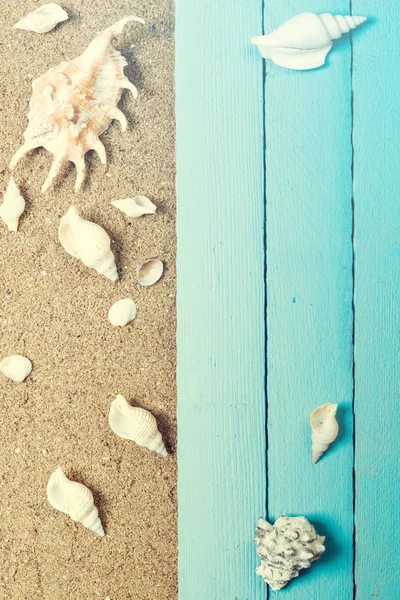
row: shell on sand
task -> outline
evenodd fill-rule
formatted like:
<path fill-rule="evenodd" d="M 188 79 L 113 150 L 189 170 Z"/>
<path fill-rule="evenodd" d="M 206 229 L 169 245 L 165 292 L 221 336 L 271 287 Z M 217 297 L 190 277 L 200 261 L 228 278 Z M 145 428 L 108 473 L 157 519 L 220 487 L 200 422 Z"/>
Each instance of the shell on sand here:
<path fill-rule="evenodd" d="M 109 310 L 108 315 L 109 322 L 113 325 L 122 327 L 134 319 L 136 315 L 136 306 L 133 300 L 129 298 L 125 298 L 118 301 L 113 304 Z"/>
<path fill-rule="evenodd" d="M 9 181 L 2 205 L 0 207 L 0 217 L 7 226 L 9 230 L 14 232 L 18 230 L 19 219 L 25 209 L 25 200 L 21 194 L 18 186 L 12 176 Z"/>
<path fill-rule="evenodd" d="M 31 361 L 27 358 L 21 355 L 11 355 L 2 359 L 0 363 L 0 372 L 6 377 L 12 380 L 17 383 L 20 383 L 24 381 L 32 371 L 32 365 Z"/>
<path fill-rule="evenodd" d="M 47 495 L 50 505 L 57 510 L 66 514 L 74 521 L 80 523 L 100 536 L 104 536 L 104 531 L 99 517 L 97 508 L 95 507 L 92 493 L 87 487 L 80 483 L 68 480 L 61 467 L 59 467 L 52 473 L 47 486 Z"/>
<path fill-rule="evenodd" d="M 153 285 L 158 282 L 162 275 L 164 266 L 162 262 L 158 259 L 150 259 L 140 263 L 137 268 L 137 279 L 140 284 L 147 287 Z"/>
<path fill-rule="evenodd" d="M 101 226 L 80 217 L 75 206 L 71 206 L 66 213 L 61 219 L 59 229 L 59 240 L 66 252 L 72 256 L 79 259 L 88 267 L 92 268 L 112 281 L 118 280 L 118 275 L 113 254 L 110 247 L 111 242 L 107 233 Z"/>
<path fill-rule="evenodd" d="M 155 417 L 149 412 L 142 408 L 130 406 L 124 397 L 119 394 L 113 401 L 110 408 L 109 417 L 109 423 L 112 430 L 121 438 L 131 440 L 138 444 L 162 455 L 166 457 L 167 453 L 161 434 L 158 429 Z"/>
<path fill-rule="evenodd" d="M 154 214 L 157 208 L 148 198 L 144 196 L 139 195 L 133 198 L 127 198 L 110 202 L 112 205 L 117 208 L 128 216 L 132 218 L 137 218 L 143 215 L 150 214 Z"/>
<path fill-rule="evenodd" d="M 41 6 L 35 10 L 29 13 L 15 24 L 13 28 L 17 29 L 31 31 L 38 33 L 46 33 L 52 30 L 61 22 L 68 20 L 68 16 L 67 12 L 55 3 L 49 3 Z"/>
<path fill-rule="evenodd" d="M 119 120 L 123 132 L 127 126 L 126 116 L 117 107 L 124 88 L 129 89 L 136 98 L 137 90 L 124 74 L 123 70 L 127 63 L 124 57 L 112 46 L 111 41 L 121 33 L 124 25 L 130 21 L 144 22 L 141 18 L 130 16 L 119 21 L 98 35 L 90 44 L 82 55 L 48 70 L 45 74 L 32 82 L 33 91 L 28 118 L 29 123 L 24 135 L 25 141 L 13 157 L 10 164 L 10 169 L 14 169 L 19 160 L 29 151 L 42 146 L 55 156 L 47 178 L 42 187 L 42 192 L 46 192 L 53 183 L 63 164 L 70 160 L 76 165 L 77 173 L 75 191 L 80 190 L 86 174 L 85 155 L 89 150 L 96 150 L 102 163 L 106 164 L 106 151 L 99 137 L 108 127 L 113 119 Z"/>

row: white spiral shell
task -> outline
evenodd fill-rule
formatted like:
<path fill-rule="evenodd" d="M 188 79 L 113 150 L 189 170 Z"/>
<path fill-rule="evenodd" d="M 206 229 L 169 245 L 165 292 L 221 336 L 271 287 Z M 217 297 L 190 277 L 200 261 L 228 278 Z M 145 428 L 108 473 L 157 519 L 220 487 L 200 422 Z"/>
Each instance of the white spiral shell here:
<path fill-rule="evenodd" d="M 74 521 L 80 523 L 100 536 L 104 536 L 104 531 L 98 515 L 98 511 L 94 504 L 93 496 L 90 490 L 85 486 L 77 482 L 71 481 L 66 477 L 61 467 L 58 467 L 53 473 L 50 478 L 47 487 L 47 494 L 48 500 L 52 507 L 68 515 Z"/>
<path fill-rule="evenodd" d="M 257 523 L 256 536 L 254 540 L 257 546 L 257 552 L 261 558 L 261 565 L 255 570 L 273 590 L 279 590 L 286 586 L 291 580 L 299 575 L 300 570 L 308 568 L 325 550 L 324 544 L 325 537 L 318 535 L 313 527 L 305 517 L 291 517 L 280 516 L 273 526 L 261 517 Z"/>
<path fill-rule="evenodd" d="M 121 438 L 131 440 L 138 444 L 162 455 L 166 457 L 167 453 L 161 434 L 158 429 L 156 419 L 151 413 L 144 409 L 130 406 L 124 397 L 119 394 L 113 401 L 110 408 L 109 419 L 109 423 L 112 430 Z"/>
<path fill-rule="evenodd" d="M 101 226 L 80 217 L 75 206 L 71 206 L 66 213 L 61 219 L 59 229 L 59 238 L 60 242 L 66 251 L 72 256 L 79 259 L 87 266 L 94 269 L 112 281 L 116 281 L 118 277 L 114 256 L 110 248 L 110 239 L 107 233 Z"/>
<path fill-rule="evenodd" d="M 19 188 L 12 176 L 9 181 L 2 205 L 0 207 L 0 217 L 7 226 L 9 230 L 14 232 L 18 230 L 19 219 L 25 209 L 25 200 L 21 194 Z"/>
<path fill-rule="evenodd" d="M 336 416 L 338 405 L 329 403 L 314 410 L 311 416 L 310 422 L 312 430 L 312 461 L 314 465 L 328 448 L 331 443 L 335 440 L 339 432 L 339 428 Z"/>
<path fill-rule="evenodd" d="M 47 33 L 53 29 L 61 22 L 68 20 L 68 14 L 58 5 L 54 3 L 49 3 L 41 6 L 35 10 L 29 13 L 15 24 L 13 28 L 17 29 L 31 31 L 38 33 Z"/>
<path fill-rule="evenodd" d="M 301 13 L 282 24 L 269 35 L 252 37 L 251 42 L 257 45 L 263 57 L 272 59 L 277 65 L 291 69 L 300 70 L 314 69 L 324 65 L 327 54 L 332 47 L 332 40 L 336 40 L 346 33 L 355 28 L 367 20 L 367 17 L 334 15 L 328 13 L 320 15 L 312 13 Z"/>
<path fill-rule="evenodd" d="M 157 208 L 146 196 L 139 195 L 132 198 L 127 198 L 114 201 L 111 202 L 112 205 L 117 208 L 128 216 L 132 218 L 137 218 L 143 215 L 150 214 L 154 214 Z"/>

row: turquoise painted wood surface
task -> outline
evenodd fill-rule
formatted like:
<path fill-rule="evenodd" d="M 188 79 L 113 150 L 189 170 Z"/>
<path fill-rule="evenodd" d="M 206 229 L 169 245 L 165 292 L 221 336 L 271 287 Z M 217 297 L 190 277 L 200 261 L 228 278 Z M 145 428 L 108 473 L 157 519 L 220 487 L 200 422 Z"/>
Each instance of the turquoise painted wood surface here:
<path fill-rule="evenodd" d="M 253 575 L 257 562 L 252 541 L 256 519 L 264 512 L 266 489 L 264 359 L 264 256 L 263 252 L 264 194 L 262 87 L 262 68 L 247 40 L 261 23 L 262 7 L 259 0 L 204 2 L 178 0 L 176 26 L 177 127 L 178 261 L 178 363 L 179 477 L 179 596 L 181 600 L 250 600 L 265 597 L 265 584 Z"/>
<path fill-rule="evenodd" d="M 282 597 L 293 600 L 399 599 L 400 519 L 396 510 L 399 485 L 399 441 L 396 412 L 399 378 L 399 226 L 397 153 L 399 146 L 398 68 L 400 8 L 386 0 L 375 2 L 271 0 L 264 4 L 249 0 L 202 2 L 177 0 L 177 12 L 178 365 L 179 473 L 179 600 L 262 600 Z M 298 74 L 263 61 L 248 39 L 303 11 L 375 16 L 371 23 L 336 42 L 324 68 Z M 259 561 L 252 543 L 257 517 L 267 515 L 272 521 L 281 514 L 305 514 L 327 538 L 325 555 L 283 591 L 271 592 L 253 572 Z M 309 415 L 318 404 L 339 402 L 340 437 L 316 466 L 311 465 Z"/>
<path fill-rule="evenodd" d="M 400 173 L 398 168 L 400 143 L 399 72 L 400 38 L 399 34 L 400 6 L 388 0 L 373 3 L 375 19 L 357 41 L 357 50 L 354 54 L 353 84 L 354 88 L 354 194 L 355 220 L 355 328 L 356 505 L 356 572 L 357 599 L 376 598 L 383 600 L 394 600 L 400 597 L 400 522 L 398 506 L 400 483 L 399 389 L 400 375 L 400 320 L 399 309 L 400 287 Z M 364 1 L 354 0 L 353 11 L 371 11 L 371 3 Z"/>

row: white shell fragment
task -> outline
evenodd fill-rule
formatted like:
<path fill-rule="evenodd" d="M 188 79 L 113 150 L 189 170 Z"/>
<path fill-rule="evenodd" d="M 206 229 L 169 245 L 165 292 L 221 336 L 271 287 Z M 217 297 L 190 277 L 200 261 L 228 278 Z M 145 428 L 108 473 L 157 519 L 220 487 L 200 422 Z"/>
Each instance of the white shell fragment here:
<path fill-rule="evenodd" d="M 0 370 L 3 375 L 17 383 L 20 383 L 24 381 L 32 371 L 32 365 L 31 361 L 27 358 L 21 355 L 11 355 L 2 359 L 0 363 Z"/>
<path fill-rule="evenodd" d="M 339 428 L 336 416 L 338 405 L 329 403 L 314 410 L 311 416 L 310 422 L 312 430 L 312 462 L 315 464 L 333 441 L 335 440 L 339 432 Z"/>
<path fill-rule="evenodd" d="M 33 89 L 28 117 L 28 126 L 24 135 L 25 141 L 12 158 L 10 164 L 10 170 L 14 169 L 19 160 L 31 150 L 43 147 L 55 156 L 47 178 L 42 187 L 42 192 L 46 192 L 53 184 L 63 164 L 70 161 L 75 164 L 77 171 L 75 191 L 80 190 L 86 174 L 85 155 L 89 150 L 96 150 L 102 163 L 106 164 L 107 160 L 105 148 L 99 137 L 115 118 L 120 122 L 122 131 L 126 131 L 127 123 L 125 115 L 117 106 L 124 89 L 129 89 L 136 98 L 137 90 L 124 74 L 123 70 L 127 63 L 124 57 L 110 44 L 122 31 L 126 23 L 133 21 L 144 23 L 142 19 L 131 16 L 123 19 L 99 34 L 89 45 L 83 54 L 75 59 L 63 62 L 56 67 L 48 70 L 45 74 L 33 81 Z"/>
<path fill-rule="evenodd" d="M 118 275 L 113 254 L 110 248 L 110 239 L 107 233 L 101 226 L 80 217 L 75 206 L 71 206 L 66 213 L 61 219 L 59 229 L 59 238 L 60 242 L 66 251 L 72 256 L 79 259 L 87 266 L 94 269 L 112 281 L 118 280 Z"/>
<path fill-rule="evenodd" d="M 324 64 L 327 55 L 333 44 L 332 40 L 338 39 L 344 34 L 355 28 L 367 20 L 367 17 L 333 15 L 328 14 L 301 13 L 282 24 L 270 34 L 251 38 L 251 43 L 256 44 L 264 58 L 269 58 L 279 66 L 297 70 L 306 70 L 318 68 Z"/>
<path fill-rule="evenodd" d="M 14 232 L 18 230 L 19 219 L 25 209 L 25 200 L 21 194 L 19 188 L 12 176 L 9 181 L 2 205 L 0 207 L 0 217 L 7 226 L 9 230 Z"/>
<path fill-rule="evenodd" d="M 111 307 L 108 313 L 108 319 L 112 325 L 122 327 L 135 318 L 136 314 L 136 304 L 129 298 L 125 298 L 127 299 L 122 299 L 114 303 Z"/>
<path fill-rule="evenodd" d="M 154 214 L 157 208 L 148 198 L 144 196 L 139 195 L 133 198 L 127 198 L 110 202 L 112 205 L 124 213 L 128 216 L 132 218 L 137 218 L 143 215 L 148 214 Z"/>
<path fill-rule="evenodd" d="M 80 523 L 100 536 L 104 536 L 104 531 L 99 517 L 97 508 L 95 507 L 92 492 L 85 486 L 77 482 L 71 481 L 66 477 L 61 467 L 59 467 L 52 473 L 47 486 L 47 497 L 50 504 L 53 508 L 66 514 L 74 521 Z"/>
<path fill-rule="evenodd" d="M 112 430 L 121 438 L 131 440 L 138 444 L 162 455 L 166 457 L 167 453 L 161 434 L 158 429 L 156 419 L 151 413 L 144 409 L 130 406 L 124 397 L 119 394 L 112 402 L 109 415 L 109 423 Z"/>
<path fill-rule="evenodd" d="M 163 271 L 163 264 L 160 260 L 156 259 L 150 259 L 140 263 L 137 268 L 137 279 L 141 285 L 146 286 L 150 286 L 154 284 L 161 278 Z"/>
<path fill-rule="evenodd" d="M 318 535 L 313 527 L 305 517 L 291 517 L 280 516 L 273 526 L 261 517 L 257 523 L 256 536 L 254 540 L 257 546 L 257 552 L 261 558 L 261 565 L 255 570 L 273 590 L 279 590 L 286 586 L 291 580 L 299 575 L 300 570 L 310 567 L 313 561 L 318 559 L 325 549 L 324 545 L 325 537 Z"/>
<path fill-rule="evenodd" d="M 68 15 L 65 10 L 55 3 L 49 3 L 41 6 L 34 11 L 29 13 L 14 25 L 14 28 L 22 30 L 33 31 L 37 33 L 46 33 L 55 28 L 58 23 L 68 20 Z"/>

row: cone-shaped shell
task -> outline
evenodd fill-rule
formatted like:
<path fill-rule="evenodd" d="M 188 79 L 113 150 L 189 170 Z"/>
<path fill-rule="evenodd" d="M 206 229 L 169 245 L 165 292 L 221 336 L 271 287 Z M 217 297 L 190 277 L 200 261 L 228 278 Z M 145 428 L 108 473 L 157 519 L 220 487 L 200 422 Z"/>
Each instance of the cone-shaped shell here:
<path fill-rule="evenodd" d="M 311 416 L 310 422 L 312 430 L 312 462 L 315 464 L 333 441 L 335 440 L 338 434 L 339 428 L 336 418 L 338 404 L 333 404 L 329 403 L 314 410 Z"/>
<path fill-rule="evenodd" d="M 123 70 L 127 63 L 120 53 L 112 46 L 111 41 L 121 33 L 125 24 L 130 21 L 144 22 L 136 17 L 128 17 L 116 23 L 98 35 L 90 44 L 84 53 L 73 60 L 67 61 L 48 71 L 33 82 L 33 90 L 28 117 L 29 123 L 24 136 L 25 142 L 11 160 L 10 169 L 14 169 L 18 161 L 29 151 L 42 146 L 55 156 L 48 176 L 42 188 L 43 193 L 52 185 L 64 162 L 71 161 L 76 165 L 77 171 L 75 191 L 79 190 L 85 178 L 86 169 L 84 155 L 90 150 L 95 150 L 99 155 L 101 161 L 104 165 L 107 159 L 105 149 L 99 137 L 108 127 L 113 119 L 119 120 L 123 132 L 127 126 L 126 117 L 117 107 L 124 88 L 129 89 L 136 98 L 137 91 L 133 84 L 125 77 Z"/>
<path fill-rule="evenodd" d="M 66 477 L 61 467 L 58 467 L 51 476 L 47 486 L 47 494 L 48 500 L 52 507 L 68 515 L 74 521 L 80 523 L 100 536 L 104 536 L 104 531 L 98 515 L 98 511 L 94 504 L 93 496 L 90 490 L 85 486 L 77 482 L 71 481 Z"/>
<path fill-rule="evenodd" d="M 87 266 L 96 270 L 99 274 L 103 275 L 112 281 L 118 280 L 118 275 L 113 254 L 110 248 L 110 239 L 107 233 L 101 226 L 80 217 L 75 206 L 71 206 L 66 213 L 61 219 L 59 229 L 59 238 L 60 242 L 66 251 L 72 256 L 79 259 Z"/>
<path fill-rule="evenodd" d="M 257 45 L 263 57 L 272 59 L 277 65 L 291 69 L 300 70 L 305 70 L 318 68 L 324 64 L 326 57 L 332 46 L 332 42 L 367 20 L 366 17 L 348 16 L 325 14 L 319 15 L 312 13 L 301 13 L 282 24 L 274 31 L 268 35 L 252 37 L 251 42 Z"/>
<path fill-rule="evenodd" d="M 261 517 L 257 523 L 256 536 L 254 540 L 257 546 L 257 551 L 261 559 L 261 565 L 256 569 L 256 573 L 264 578 L 273 590 L 279 590 L 286 586 L 291 580 L 299 575 L 300 570 L 310 567 L 313 561 L 318 559 L 325 549 L 324 545 L 325 537 L 318 535 L 313 527 L 305 517 L 291 517 L 280 516 L 273 526 Z"/>
<path fill-rule="evenodd" d="M 14 28 L 22 30 L 33 31 L 37 33 L 46 33 L 55 28 L 58 23 L 68 20 L 68 14 L 58 5 L 54 3 L 49 3 L 41 6 L 35 10 L 29 13 L 14 25 Z"/>
<path fill-rule="evenodd" d="M 127 198 L 110 202 L 112 205 L 117 208 L 128 216 L 132 218 L 137 218 L 143 215 L 150 214 L 154 214 L 157 208 L 147 197 L 139 195 L 133 198 Z"/>
<path fill-rule="evenodd" d="M 166 457 L 167 453 L 161 434 L 158 429 L 155 417 L 149 412 L 142 408 L 130 406 L 126 400 L 122 395 L 118 395 L 111 405 L 109 416 L 109 423 L 112 430 L 121 438 L 131 440 L 138 444 L 162 455 Z"/>
<path fill-rule="evenodd" d="M 137 268 L 137 279 L 141 285 L 146 286 L 150 286 L 154 284 L 161 278 L 163 271 L 163 263 L 158 259 L 150 259 L 140 263 Z"/>
<path fill-rule="evenodd" d="M 112 325 L 122 327 L 134 319 L 136 315 L 136 306 L 133 300 L 126 298 L 118 301 L 112 305 L 108 313 L 108 319 Z"/>
<path fill-rule="evenodd" d="M 31 361 L 27 358 L 21 355 L 11 355 L 2 359 L 0 363 L 0 370 L 3 375 L 17 383 L 20 383 L 24 381 L 32 371 L 32 365 Z"/>
<path fill-rule="evenodd" d="M 24 211 L 25 207 L 25 201 L 13 177 L 11 177 L 9 181 L 2 205 L 0 207 L 0 217 L 7 226 L 10 231 L 17 231 L 20 217 Z"/>

